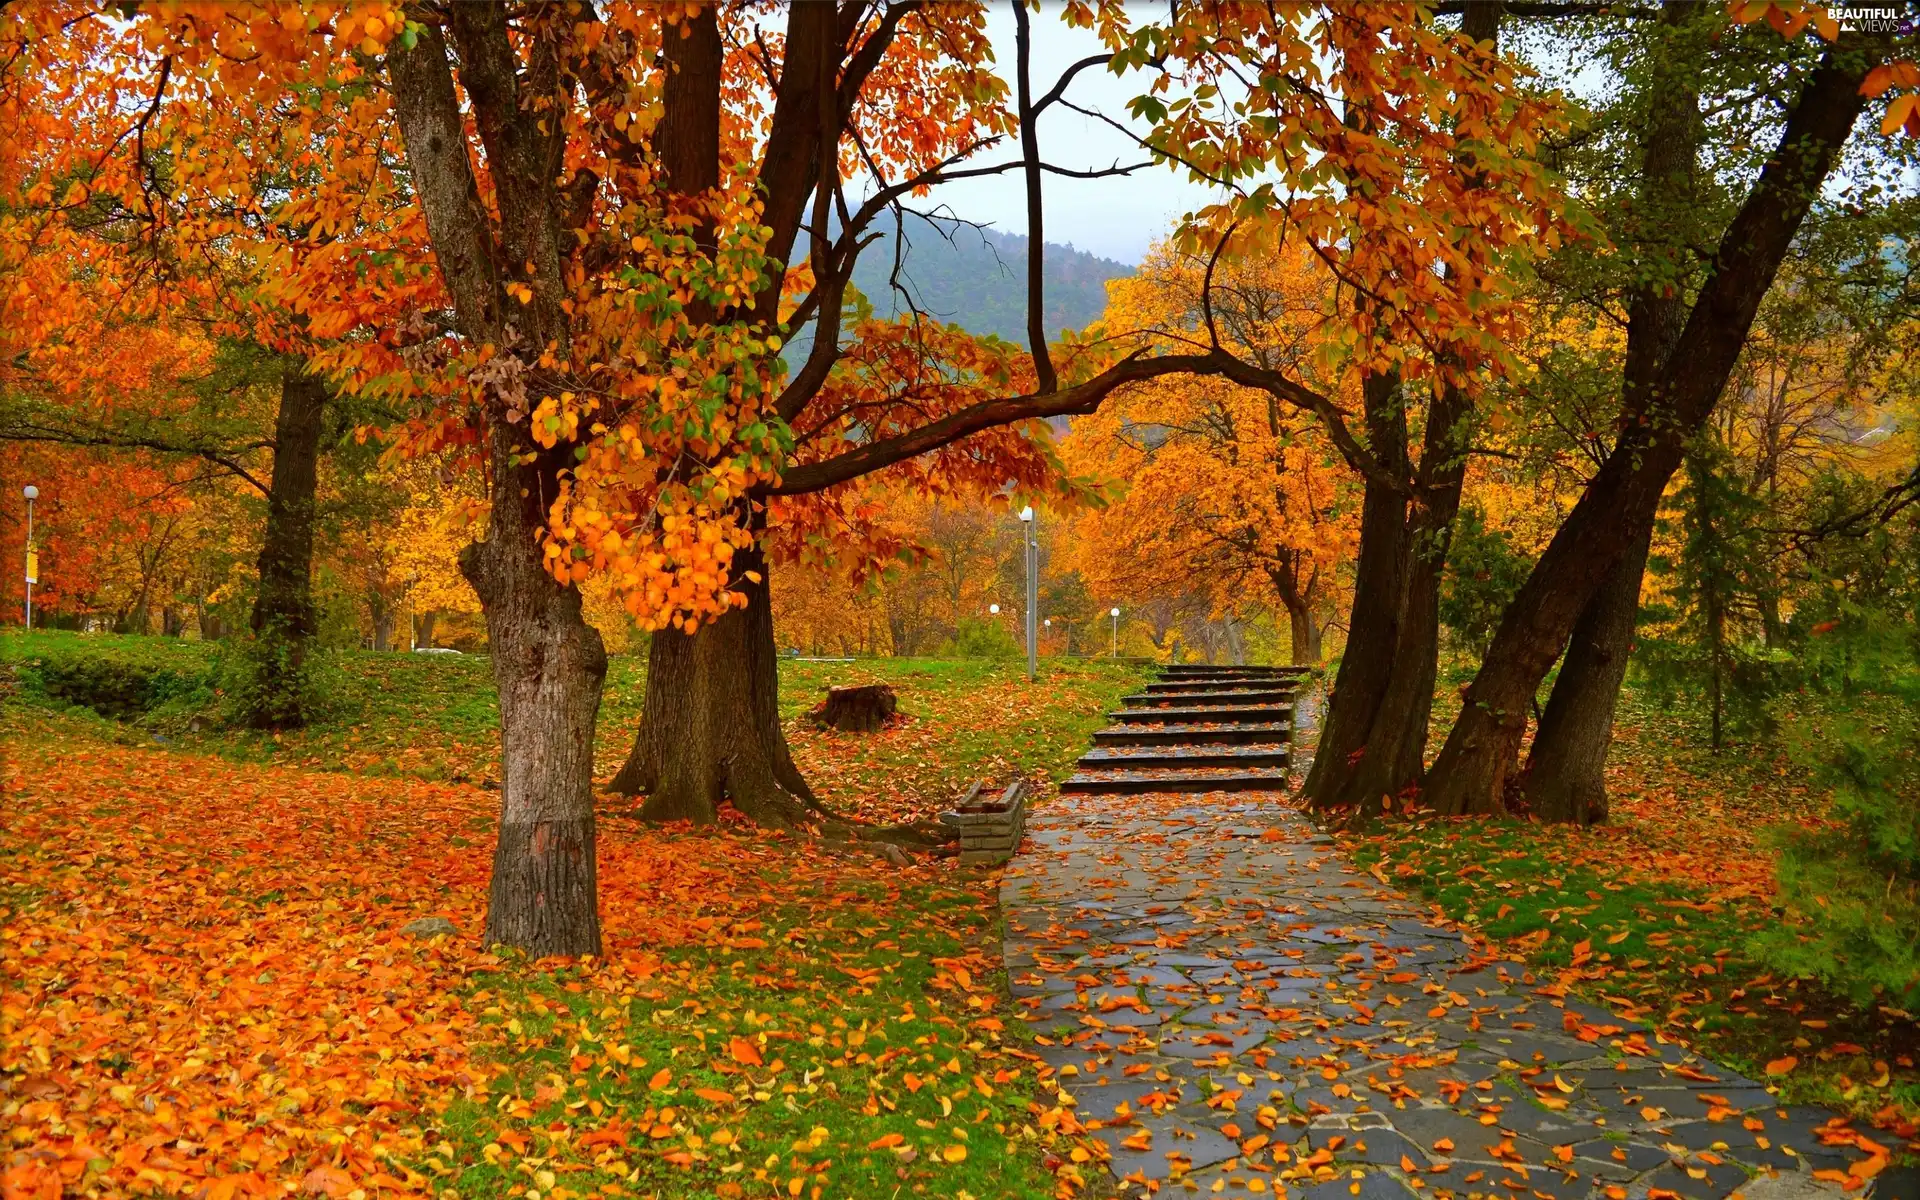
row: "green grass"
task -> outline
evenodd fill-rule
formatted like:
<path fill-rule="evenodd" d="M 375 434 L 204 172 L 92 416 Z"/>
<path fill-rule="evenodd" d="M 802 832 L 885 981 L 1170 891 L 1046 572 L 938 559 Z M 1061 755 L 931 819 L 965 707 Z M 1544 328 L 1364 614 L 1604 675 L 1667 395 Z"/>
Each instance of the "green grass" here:
<path fill-rule="evenodd" d="M 362 774 L 475 783 L 498 777 L 498 708 L 488 658 L 340 650 L 323 655 L 317 667 L 325 707 L 308 727 L 274 734 L 226 726 L 220 718 L 221 645 L 162 638 L 36 632 L 0 637 L 0 680 L 13 677 L 15 700 L 93 728 L 94 735 L 128 744 L 161 744 L 178 751 Z M 1046 660 L 1037 683 L 1026 682 L 1023 664 L 996 660 L 902 659 L 830 663 L 780 660 L 780 712 L 797 760 L 823 798 L 856 810 L 924 811 L 952 800 L 977 777 L 1004 783 L 1019 775 L 1044 783 L 1063 779 L 1120 696 L 1137 689 L 1146 672 L 1142 666 L 1089 660 Z M 110 716 L 53 695 L 39 682 L 48 665 L 105 659 L 180 679 L 173 697 L 141 713 Z M 882 681 L 896 688 L 905 721 L 875 736 L 816 731 L 803 715 L 831 684 Z M 611 658 L 599 718 L 595 774 L 608 779 L 623 761 L 643 707 L 647 661 L 638 653 Z"/>
<path fill-rule="evenodd" d="M 1003 982 L 996 973 L 958 986 L 950 966 L 998 938 L 998 925 L 972 898 L 937 885 L 911 884 L 895 890 L 856 886 L 857 906 L 791 904 L 764 923 L 777 952 L 698 949 L 667 956 L 667 990 L 579 970 L 485 975 L 474 999 L 510 1068 L 486 1094 L 454 1102 L 442 1121 L 450 1155 L 428 1155 L 420 1167 L 460 1195 L 504 1195 L 528 1186 L 552 1196 L 555 1179 L 539 1162 L 560 1150 L 573 1126 L 627 1126 L 627 1136 L 591 1153 L 594 1169 L 566 1180 L 575 1195 L 588 1185 L 666 1196 L 727 1196 L 782 1194 L 1037 1197 L 1052 1195 L 1055 1181 L 1041 1163 L 1037 1077 L 1000 1040 Z M 500 1137 L 502 1113 L 529 1138 L 524 1148 Z M 731 1050 L 736 1038 L 753 1043 L 761 1063 L 742 1062 Z"/>

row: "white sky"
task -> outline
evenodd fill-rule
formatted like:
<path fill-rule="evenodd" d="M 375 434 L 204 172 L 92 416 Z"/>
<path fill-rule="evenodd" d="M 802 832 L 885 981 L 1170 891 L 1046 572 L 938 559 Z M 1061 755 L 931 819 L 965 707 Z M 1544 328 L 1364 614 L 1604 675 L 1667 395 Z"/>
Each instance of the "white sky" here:
<path fill-rule="evenodd" d="M 1186 181 L 1184 170 L 1149 166 L 1131 176 L 1088 181 L 1045 175 L 1045 240 L 1136 265 L 1152 243 L 1169 233 L 1180 216 L 1208 202 L 1211 188 Z M 1042 157 L 1062 167 L 1085 169 L 1143 161 L 1147 156 L 1118 131 L 1056 104 L 1038 122 Z M 988 223 L 1001 232 L 1026 234 L 1025 193 L 1019 173 L 957 182 L 941 186 L 921 205 L 944 204 L 957 216 Z M 1092 31 L 1067 28 L 1056 0 L 1042 0 L 1042 10 L 1032 17 L 1034 42 L 1032 83 L 1036 97 L 1045 93 L 1072 62 L 1104 50 Z M 1147 89 L 1150 76 L 1141 71 L 1119 79 L 1101 67 L 1077 75 L 1066 96 L 1075 103 L 1125 122 L 1127 102 Z M 1013 86 L 1015 65 L 1015 23 L 1009 3 L 999 3 L 990 8 L 987 20 L 1000 74 Z M 1001 156 L 1018 155 L 1017 143 L 1002 149 Z"/>

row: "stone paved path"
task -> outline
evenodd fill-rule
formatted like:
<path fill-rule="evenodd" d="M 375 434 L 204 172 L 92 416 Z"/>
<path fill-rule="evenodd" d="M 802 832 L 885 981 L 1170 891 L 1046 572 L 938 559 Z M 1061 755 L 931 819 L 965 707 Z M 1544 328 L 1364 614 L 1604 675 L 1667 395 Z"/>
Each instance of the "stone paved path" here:
<path fill-rule="evenodd" d="M 1163 1195 L 1409 1200 L 1414 1196 L 1621 1200 L 1719 1199 L 1739 1190 L 1750 1200 L 1839 1192 L 1813 1180 L 1812 1169 L 1845 1168 L 1857 1151 L 1823 1145 L 1816 1134 L 1826 1110 L 1779 1107 L 1766 1089 L 1600 1009 L 1552 995 L 1518 963 L 1477 960 L 1459 936 L 1429 920 L 1425 907 L 1358 871 L 1276 793 L 1228 795 L 1063 796 L 1032 816 L 1025 848 L 1003 877 L 1007 964 L 1014 994 L 1078 1119 L 1111 1149 L 1114 1175 Z"/>

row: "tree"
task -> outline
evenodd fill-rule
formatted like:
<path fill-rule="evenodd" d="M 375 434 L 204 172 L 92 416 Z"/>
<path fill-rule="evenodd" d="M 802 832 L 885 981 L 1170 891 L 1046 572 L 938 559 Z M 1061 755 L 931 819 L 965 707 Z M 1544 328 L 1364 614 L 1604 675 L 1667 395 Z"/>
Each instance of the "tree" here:
<path fill-rule="evenodd" d="M 1442 813 L 1487 812 L 1501 806 L 1506 779 L 1517 754 L 1532 696 L 1605 577 L 1652 521 L 1663 492 L 1689 441 L 1703 426 L 1731 374 L 1759 304 L 1867 103 L 1868 78 L 1895 50 L 1890 38 L 1841 32 L 1806 76 L 1790 108 L 1775 150 L 1723 236 L 1670 354 L 1641 398 L 1628 397 L 1621 431 L 1611 451 L 1508 609 L 1442 751 L 1430 768 L 1425 800 Z"/>
<path fill-rule="evenodd" d="M 1315 419 L 1279 402 L 1271 393 L 1212 378 L 1144 384 L 1076 422 L 1065 448 L 1068 461 L 1084 472 L 1112 475 L 1125 494 L 1080 522 L 1079 567 L 1101 595 L 1138 601 L 1200 593 L 1208 610 L 1247 620 L 1263 608 L 1287 614 L 1292 662 L 1318 663 L 1322 631 L 1338 596 L 1338 568 L 1352 549 L 1354 505 L 1344 466 Z M 1316 259 L 1296 248 L 1290 256 L 1221 263 L 1214 278 L 1216 316 L 1235 353 L 1273 367 L 1283 362 L 1310 379 L 1334 324 L 1333 280 Z M 1206 262 L 1163 247 L 1152 253 L 1135 278 L 1114 284 L 1105 326 L 1111 330 L 1160 329 L 1177 338 L 1190 333 L 1189 318 L 1200 309 Z"/>
<path fill-rule="evenodd" d="M 1348 328 L 1336 342 L 1361 419 L 1325 391 L 1235 355 L 1225 376 L 1317 416 L 1347 463 L 1365 479 L 1349 653 L 1344 656 L 1307 791 L 1319 805 L 1390 793 L 1418 773 L 1435 666 L 1437 576 L 1464 463 L 1463 425 L 1473 393 L 1512 365 L 1504 347 L 1515 333 L 1514 282 L 1525 266 L 1570 231 L 1552 175 L 1532 157 L 1541 136 L 1559 126 L 1552 99 L 1529 90 L 1485 38 L 1455 36 L 1418 15 L 1377 7 L 1336 10 L 1307 20 L 1330 69 L 1302 60 L 1291 15 L 1247 6 L 1192 6 L 1189 19 L 1134 39 L 1135 54 L 1171 64 L 1201 99 L 1170 105 L 1146 96 L 1135 107 L 1157 123 L 1147 143 L 1196 174 L 1234 188 L 1229 201 L 1195 215 L 1182 230 L 1183 243 L 1211 258 L 1263 252 L 1291 237 L 1323 260 L 1339 285 Z M 1342 182 L 1338 190 L 1290 189 L 1261 177 L 1275 165 Z M 1410 406 L 1431 395 L 1419 464 L 1410 460 Z M 1274 133 L 1292 128 L 1312 129 L 1323 157 L 1302 154 L 1298 136 Z M 1241 95 L 1247 78 L 1294 81 L 1291 88 Z M 1203 328 L 1209 348 L 1223 343 L 1209 304 Z M 1469 6 L 1474 21 L 1486 22 L 1492 6 Z"/>
<path fill-rule="evenodd" d="M 255 80 L 219 79 L 220 70 L 141 41 L 141 32 L 90 5 L 59 3 L 0 17 L 10 88 L 22 78 L 42 85 L 7 106 L 8 141 L 24 149 L 0 207 L 6 268 L 23 283 L 0 300 L 0 338 L 9 346 L 14 386 L 42 401 L 20 435 L 84 444 L 129 446 L 199 457 L 248 481 L 268 502 L 254 599 L 245 721 L 266 728 L 304 721 L 306 660 L 315 629 L 311 568 L 317 465 L 339 397 L 307 361 L 343 329 L 315 311 L 312 296 L 334 296 L 362 327 L 391 320 L 417 297 L 416 289 L 360 289 L 369 260 L 391 249 L 392 187 L 377 143 L 329 137 L 353 111 L 356 83 L 341 79 L 328 97 L 290 97 Z M 95 352 L 107 341 L 134 342 L 163 358 L 192 346 L 220 348 L 219 372 L 197 389 L 202 404 L 184 412 L 160 394 L 121 387 L 125 374 Z M 270 384 L 280 401 L 241 427 L 218 391 Z M 173 37 L 195 37 L 201 21 L 189 13 Z M 310 205 L 321 190 L 333 205 L 321 215 Z M 236 13 L 224 33 L 240 30 L 248 14 Z"/>

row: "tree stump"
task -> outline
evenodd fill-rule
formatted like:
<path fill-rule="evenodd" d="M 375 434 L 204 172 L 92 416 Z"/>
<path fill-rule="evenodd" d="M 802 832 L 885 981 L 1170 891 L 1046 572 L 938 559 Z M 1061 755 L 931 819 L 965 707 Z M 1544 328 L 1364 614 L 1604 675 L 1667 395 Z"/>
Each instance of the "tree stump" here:
<path fill-rule="evenodd" d="M 820 726 L 851 732 L 871 732 L 881 730 L 897 710 L 897 699 L 890 686 L 882 684 L 829 687 L 826 699 L 812 710 L 810 716 Z"/>

